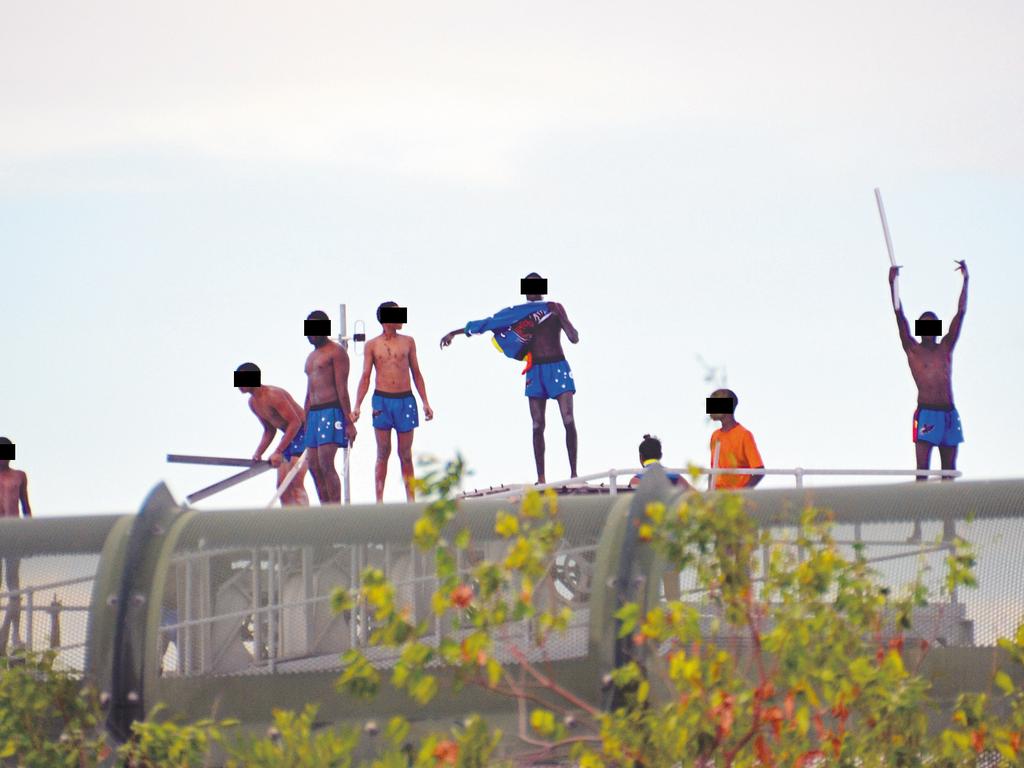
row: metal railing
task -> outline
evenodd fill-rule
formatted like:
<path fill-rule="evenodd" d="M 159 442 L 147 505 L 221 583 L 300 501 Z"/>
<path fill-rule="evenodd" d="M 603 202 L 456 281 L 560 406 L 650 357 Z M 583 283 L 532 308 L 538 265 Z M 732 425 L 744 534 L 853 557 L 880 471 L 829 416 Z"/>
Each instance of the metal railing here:
<path fill-rule="evenodd" d="M 784 468 L 716 468 L 694 467 L 698 475 L 708 475 L 709 491 L 714 476 L 731 474 L 760 475 L 793 475 L 796 488 L 803 488 L 803 478 L 810 476 L 881 476 L 946 477 L 955 478 L 963 476 L 960 470 L 846 469 Z M 526 491 L 587 486 L 588 481 L 607 480 L 609 495 L 616 495 L 618 491 L 624 489 L 616 485 L 617 478 L 624 475 L 632 476 L 643 473 L 644 467 L 623 469 L 613 468 L 605 471 L 542 484 L 509 484 L 482 490 L 464 492 L 461 497 L 484 497 L 495 499 L 516 497 Z M 677 472 L 685 477 L 690 476 L 691 468 L 687 467 L 676 468 L 664 467 L 666 472 Z"/>
<path fill-rule="evenodd" d="M 90 605 L 66 605 L 59 601 L 55 591 L 50 603 L 36 601 L 36 594 L 79 584 L 91 583 L 95 578 L 91 575 L 69 579 L 26 586 L 0 593 L 0 601 L 3 601 L 3 636 L 0 641 L 7 648 L 8 632 L 13 629 L 16 633 L 11 646 L 23 644 L 18 634 L 24 620 L 24 647 L 30 651 L 35 649 L 36 640 L 34 626 L 37 613 L 49 614 L 51 620 L 49 636 L 46 641 L 47 648 L 62 652 L 85 647 L 85 641 L 65 644 L 61 643 L 60 615 L 64 613 L 87 612 L 91 610 Z"/>
<path fill-rule="evenodd" d="M 333 588 L 354 589 L 364 567 L 379 556 L 385 574 L 390 574 L 400 559 L 408 554 L 411 573 L 390 583 L 412 600 L 413 621 L 419 620 L 417 589 L 436 586 L 437 578 L 431 569 L 418 574 L 417 560 L 424 555 L 412 547 L 400 547 L 397 554 L 389 544 L 383 542 L 375 557 L 363 544 L 344 552 L 347 567 L 345 584 L 334 584 L 322 595 L 312 588 L 313 573 L 337 558 L 333 557 L 314 565 L 310 546 L 276 546 L 253 549 L 227 549 L 176 553 L 170 565 L 182 569 L 184 595 L 177 596 L 178 619 L 160 624 L 160 634 L 176 646 L 177 661 L 173 669 L 162 669 L 162 676 L 200 676 L 213 673 L 244 674 L 275 672 L 282 663 L 315 659 L 321 656 L 336 660 L 337 654 L 316 651 L 324 637 L 313 631 L 313 613 L 318 607 L 331 605 Z M 596 555 L 596 545 L 563 546 L 555 552 L 545 577 L 556 591 L 561 584 L 563 600 L 577 600 L 590 591 L 587 559 Z M 200 585 L 202 567 L 211 557 L 235 556 L 244 564 L 217 586 L 219 590 L 235 581 L 239 587 L 249 582 L 248 606 L 218 613 L 215 600 L 194 602 L 193 595 L 195 585 L 204 590 L 213 588 L 208 579 Z M 238 641 L 233 628 L 218 648 L 212 627 L 220 622 L 237 623 L 239 630 L 251 621 L 251 661 L 245 669 L 219 670 L 217 661 L 227 645 Z M 364 601 L 360 599 L 345 616 L 348 647 L 368 647 L 372 627 L 372 611 Z M 283 629 L 286 612 L 301 609 L 306 629 L 303 648 L 285 648 Z M 302 589 L 297 599 L 285 599 L 285 580 L 297 576 L 301 579 Z M 461 549 L 456 554 L 456 570 L 465 577 L 474 568 Z M 432 616 L 432 640 L 438 644 L 446 631 L 440 616 Z M 572 577 L 580 581 L 575 591 L 565 580 L 567 574 L 558 572 L 572 567 L 579 571 Z M 428 591 L 423 592 L 423 610 L 430 616 Z M 511 623 L 528 624 L 528 619 Z"/>

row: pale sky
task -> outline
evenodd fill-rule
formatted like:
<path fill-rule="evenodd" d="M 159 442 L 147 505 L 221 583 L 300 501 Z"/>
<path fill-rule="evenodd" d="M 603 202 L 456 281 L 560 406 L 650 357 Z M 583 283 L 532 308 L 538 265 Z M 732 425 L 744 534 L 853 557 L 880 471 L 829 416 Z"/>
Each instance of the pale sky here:
<path fill-rule="evenodd" d="M 1024 325 L 1017 310 L 1024 271 L 1024 54 L 1024 5 L 1018 2 L 700 3 L 519 2 L 356 3 L 180 2 L 17 3 L 0 1 L 0 251 L 5 331 L 0 356 L 0 433 L 15 440 L 37 515 L 134 511 L 154 484 L 165 479 L 178 499 L 232 471 L 166 465 L 167 452 L 249 457 L 261 431 L 230 379 L 235 365 L 253 359 L 268 382 L 304 395 L 302 319 L 315 307 L 336 315 L 342 302 L 376 334 L 373 310 L 387 298 L 406 306 L 436 418 L 416 431 L 415 452 L 448 457 L 461 450 L 476 471 L 469 487 L 532 480 L 531 427 L 519 364 L 500 355 L 485 338 L 459 339 L 442 353 L 440 335 L 518 301 L 518 278 L 538 270 L 580 331 L 579 345 L 564 344 L 576 384 L 581 473 L 633 465 L 645 431 L 664 439 L 666 464 L 706 463 L 711 426 L 702 414 L 709 389 L 696 355 L 723 367 L 741 402 L 736 417 L 754 432 L 768 467 L 913 468 L 911 421 L 916 395 L 889 306 L 886 251 L 871 189 L 883 190 L 909 317 L 934 309 L 948 327 L 961 287 L 953 259 L 966 259 L 971 271 L 970 302 L 954 364 L 954 391 L 966 438 L 958 463 L 968 478 L 1021 476 L 1011 442 L 1024 421 L 1020 389 Z M 372 502 L 374 448 L 367 401 L 352 456 L 354 501 Z M 265 505 L 274 483 L 266 474 L 199 507 Z M 563 433 L 554 402 L 548 407 L 548 478 L 568 476 Z M 402 499 L 396 456 L 392 457 L 386 499 Z M 354 355 L 351 394 L 363 359 Z"/>

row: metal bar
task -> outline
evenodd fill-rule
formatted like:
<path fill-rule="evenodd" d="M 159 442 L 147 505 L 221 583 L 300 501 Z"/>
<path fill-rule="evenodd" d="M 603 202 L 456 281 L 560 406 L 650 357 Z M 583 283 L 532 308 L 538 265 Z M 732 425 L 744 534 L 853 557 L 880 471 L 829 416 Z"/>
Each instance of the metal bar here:
<path fill-rule="evenodd" d="M 260 602 L 261 589 L 260 582 L 260 558 L 258 549 L 252 549 L 252 576 L 251 580 L 252 590 L 252 611 L 253 627 L 254 659 L 257 664 L 263 660 L 263 651 L 262 620 Z"/>
<path fill-rule="evenodd" d="M 190 504 L 199 501 L 240 483 L 264 472 L 272 468 L 268 462 L 254 466 L 228 478 L 198 491 L 186 497 L 186 501 Z"/>
<path fill-rule="evenodd" d="M 277 635 L 276 616 L 274 611 L 270 610 L 268 614 L 268 655 L 269 667 L 272 672 L 276 671 L 277 641 Z M 276 564 L 276 551 L 272 548 L 268 548 L 268 608 L 274 608 L 276 597 L 276 586 L 274 580 L 274 575 Z"/>
<path fill-rule="evenodd" d="M 25 606 L 26 622 L 25 634 L 27 650 L 31 651 L 33 647 L 34 632 L 33 628 L 34 620 L 34 606 L 33 595 L 30 591 L 26 597 Z"/>
<path fill-rule="evenodd" d="M 185 564 L 185 601 L 184 612 L 187 620 L 193 620 L 192 609 L 192 561 L 188 560 Z M 183 666 L 186 674 L 191 674 L 194 655 L 194 649 L 192 643 L 193 634 L 191 627 L 187 627 L 184 636 L 184 643 L 185 649 Z"/>
<path fill-rule="evenodd" d="M 835 469 L 782 468 L 778 469 L 756 468 L 719 468 L 713 466 L 709 468 L 696 467 L 698 474 L 709 474 L 709 485 L 711 475 L 726 474 L 763 475 L 823 476 L 893 476 L 962 477 L 963 472 L 958 470 Z M 581 484 L 587 481 L 600 479 L 605 480 L 623 475 L 632 475 L 642 471 L 641 467 L 631 469 L 615 469 L 604 472 L 535 485 L 525 484 L 520 485 L 510 484 L 495 488 L 493 494 L 487 490 L 477 490 L 461 493 L 460 497 L 482 497 L 497 499 L 519 495 L 528 490 L 541 490 Z M 675 468 L 666 466 L 665 470 L 688 475 L 690 467 Z"/>
<path fill-rule="evenodd" d="M 81 577 L 55 582 L 49 582 L 42 584 L 23 586 L 18 589 L 7 592 L 0 591 L 0 598 L 7 597 L 11 595 L 24 594 L 34 591 L 54 589 L 58 587 L 62 587 L 94 580 L 94 576 L 89 576 Z"/>
<path fill-rule="evenodd" d="M 199 580 L 200 584 L 199 605 L 200 614 L 204 617 L 213 616 L 210 558 L 208 557 L 199 563 Z M 212 623 L 208 622 L 203 628 L 200 634 L 201 652 L 200 673 L 213 669 L 217 651 L 213 648 Z"/>
<path fill-rule="evenodd" d="M 343 450 L 343 500 L 346 505 L 351 504 L 350 473 L 350 446 L 346 445 Z"/>
<path fill-rule="evenodd" d="M 269 461 L 238 458 L 219 457 L 196 455 L 190 455 L 168 454 L 166 459 L 168 463 L 178 463 L 198 465 L 230 466 L 245 467 L 265 466 L 269 467 Z"/>
<path fill-rule="evenodd" d="M 278 501 L 300 471 L 305 467 L 307 460 L 305 451 L 297 462 L 291 468 L 286 474 L 280 485 L 277 489 L 273 497 L 267 505 L 267 509 L 273 507 Z"/>
<path fill-rule="evenodd" d="M 301 554 L 302 598 L 306 605 L 304 610 L 305 638 L 305 648 L 307 652 L 311 651 L 315 627 L 315 616 L 316 608 L 309 601 L 314 596 L 313 547 L 302 547 Z"/>

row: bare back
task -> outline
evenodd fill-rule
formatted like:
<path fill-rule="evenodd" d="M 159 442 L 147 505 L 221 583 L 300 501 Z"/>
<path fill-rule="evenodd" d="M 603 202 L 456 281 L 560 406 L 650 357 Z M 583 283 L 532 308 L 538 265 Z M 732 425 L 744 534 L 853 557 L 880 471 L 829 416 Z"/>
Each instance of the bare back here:
<path fill-rule="evenodd" d="M 0 517 L 19 517 L 19 503 L 22 497 L 24 486 L 27 482 L 27 476 L 25 472 L 8 468 L 0 470 Z"/>
<path fill-rule="evenodd" d="M 561 335 L 564 330 L 571 343 L 577 343 L 579 338 L 576 329 L 569 320 L 564 308 L 559 302 L 548 302 L 550 314 L 536 327 L 530 349 L 534 359 L 553 359 L 564 358 L 564 354 L 561 344 Z"/>
<path fill-rule="evenodd" d="M 944 341 L 936 344 L 913 343 L 907 346 L 906 352 L 911 372 L 918 389 L 918 405 L 923 406 L 953 407 L 953 397 L 951 381 L 952 359 L 952 345 Z"/>
<path fill-rule="evenodd" d="M 412 363 L 413 341 L 411 337 L 395 334 L 391 339 L 382 334 L 367 343 L 364 353 L 371 359 L 376 372 L 375 389 L 383 392 L 396 393 L 412 391 L 410 374 Z"/>
<path fill-rule="evenodd" d="M 325 344 L 311 352 L 306 361 L 305 370 L 308 377 L 308 386 L 309 402 L 311 407 L 339 401 L 339 389 L 344 389 L 346 381 L 337 381 L 335 373 L 336 367 L 336 361 L 343 361 L 342 368 L 347 374 L 348 366 L 348 356 L 344 349 L 334 341 L 328 340 Z"/>
<path fill-rule="evenodd" d="M 287 430 L 290 418 L 297 419 L 302 423 L 306 417 L 302 408 L 287 391 L 279 387 L 267 385 L 263 385 L 260 389 L 260 395 L 252 394 L 249 403 L 251 408 L 260 419 L 283 431 Z"/>

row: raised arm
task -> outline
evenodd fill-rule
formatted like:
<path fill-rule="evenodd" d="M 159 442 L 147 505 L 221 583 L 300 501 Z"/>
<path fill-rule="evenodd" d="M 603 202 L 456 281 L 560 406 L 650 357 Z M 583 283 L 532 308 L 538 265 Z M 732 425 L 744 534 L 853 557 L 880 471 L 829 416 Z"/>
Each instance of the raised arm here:
<path fill-rule="evenodd" d="M 354 442 L 356 431 L 352 418 L 350 401 L 347 388 L 347 383 L 350 365 L 348 356 L 344 349 L 339 347 L 333 356 L 333 369 L 336 392 L 345 418 L 346 432 L 350 443 Z"/>
<path fill-rule="evenodd" d="M 562 327 L 565 332 L 567 337 L 571 343 L 576 344 L 579 340 L 579 335 L 577 330 L 571 323 L 563 306 L 559 303 L 551 301 L 550 306 L 552 310 L 560 319 Z"/>
<path fill-rule="evenodd" d="M 454 337 L 458 335 L 465 335 L 465 328 L 461 328 L 452 331 L 444 335 L 440 342 L 440 346 L 442 349 L 450 345 Z"/>
<path fill-rule="evenodd" d="M 905 351 L 910 349 L 916 342 L 911 335 L 909 325 L 902 308 L 902 302 L 897 306 L 895 300 L 895 295 L 893 292 L 893 286 L 900 267 L 894 266 L 889 269 L 889 275 L 890 293 L 893 298 L 894 307 L 901 343 Z"/>
<path fill-rule="evenodd" d="M 425 388 L 425 382 L 419 366 L 415 341 L 410 338 L 409 364 L 414 384 L 418 392 L 423 405 L 426 420 L 432 420 L 433 416 L 433 412 L 428 400 Z"/>
<path fill-rule="evenodd" d="M 962 260 L 957 262 L 959 265 L 958 270 L 962 272 L 963 278 L 963 283 L 958 305 L 958 310 L 952 321 L 947 335 L 943 338 L 942 343 L 951 348 L 955 347 L 961 331 L 962 321 L 966 311 L 969 276 L 965 261 Z"/>
<path fill-rule="evenodd" d="M 357 389 L 356 402 L 355 407 L 352 412 L 352 421 L 355 422 L 359 419 L 361 405 L 368 391 L 370 383 L 370 378 L 373 365 L 373 355 L 376 343 L 372 340 L 365 345 L 363 353 L 364 361 L 362 374 Z"/>
<path fill-rule="evenodd" d="M 30 504 L 29 503 L 27 487 L 27 474 L 23 472 L 22 475 L 22 481 L 20 487 L 20 499 L 22 510 L 23 517 L 29 518 L 32 516 Z"/>

